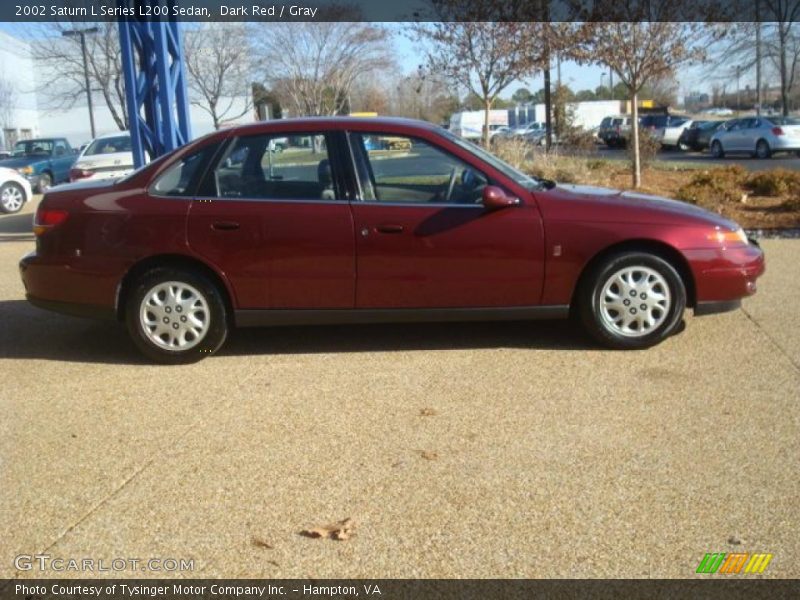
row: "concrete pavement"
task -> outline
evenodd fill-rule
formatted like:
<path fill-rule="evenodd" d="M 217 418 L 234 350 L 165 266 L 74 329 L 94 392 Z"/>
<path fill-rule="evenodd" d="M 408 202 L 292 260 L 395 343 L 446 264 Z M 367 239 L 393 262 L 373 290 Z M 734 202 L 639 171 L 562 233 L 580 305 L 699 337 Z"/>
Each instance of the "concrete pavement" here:
<path fill-rule="evenodd" d="M 769 268 L 757 295 L 735 313 L 687 320 L 687 330 L 651 351 L 628 353 L 597 350 L 562 322 L 296 328 L 235 332 L 219 356 L 183 368 L 144 364 L 121 327 L 46 313 L 25 303 L 15 264 L 33 242 L 7 232 L 9 217 L 0 217 L 0 524 L 0 577 L 80 576 L 74 572 L 16 571 L 14 556 L 39 553 L 65 558 L 193 558 L 195 570 L 181 573 L 123 571 L 116 576 L 273 577 L 691 577 L 706 552 L 773 552 L 765 577 L 800 577 L 800 417 L 800 349 L 798 241 L 765 241 Z M 298 532 L 347 517 L 356 519 L 356 537 L 344 542 L 305 538 Z"/>

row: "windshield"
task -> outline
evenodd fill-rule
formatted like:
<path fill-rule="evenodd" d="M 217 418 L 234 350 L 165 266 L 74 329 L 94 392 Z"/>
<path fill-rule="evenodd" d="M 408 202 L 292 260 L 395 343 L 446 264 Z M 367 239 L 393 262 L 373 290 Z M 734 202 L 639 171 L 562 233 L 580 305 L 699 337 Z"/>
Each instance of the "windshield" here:
<path fill-rule="evenodd" d="M 130 136 L 116 136 L 118 137 L 100 138 L 95 140 L 85 149 L 84 156 L 95 155 L 109 154 L 132 151 L 131 140 Z"/>
<path fill-rule="evenodd" d="M 49 156 L 52 154 L 53 146 L 53 142 L 50 140 L 27 140 L 18 142 L 15 144 L 13 152 L 14 156 Z"/>
<path fill-rule="evenodd" d="M 528 188 L 541 188 L 544 181 L 528 175 L 520 171 L 479 146 L 463 139 L 446 130 L 442 130 L 440 133 L 449 140 L 463 149 L 478 157 L 517 183 Z"/>

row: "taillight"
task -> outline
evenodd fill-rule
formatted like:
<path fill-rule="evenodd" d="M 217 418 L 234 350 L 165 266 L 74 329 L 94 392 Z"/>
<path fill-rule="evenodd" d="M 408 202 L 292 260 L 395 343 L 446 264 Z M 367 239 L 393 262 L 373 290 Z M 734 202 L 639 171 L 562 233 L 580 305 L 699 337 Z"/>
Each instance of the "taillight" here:
<path fill-rule="evenodd" d="M 33 229 L 35 235 L 40 236 L 64 222 L 68 217 L 69 213 L 64 210 L 39 208 L 36 213 L 34 220 Z"/>
<path fill-rule="evenodd" d="M 775 127 L 771 130 L 773 134 L 773 135 L 780 136 L 780 135 L 784 135 L 784 131 L 779 127 Z"/>
<path fill-rule="evenodd" d="M 89 177 L 93 175 L 93 172 L 89 170 L 78 168 L 72 168 L 69 173 L 69 178 L 71 182 L 75 181 L 80 179 Z"/>

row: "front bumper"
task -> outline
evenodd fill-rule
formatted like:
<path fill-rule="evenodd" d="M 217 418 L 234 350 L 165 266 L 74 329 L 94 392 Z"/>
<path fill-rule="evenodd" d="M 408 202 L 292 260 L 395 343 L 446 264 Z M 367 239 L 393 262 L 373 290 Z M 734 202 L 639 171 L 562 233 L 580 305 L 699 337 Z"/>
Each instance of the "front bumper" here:
<path fill-rule="evenodd" d="M 745 246 L 722 248 L 685 250 L 684 254 L 688 260 L 694 275 L 696 301 L 695 314 L 702 315 L 736 309 L 741 299 L 755 294 L 757 290 L 757 279 L 765 272 L 766 266 L 763 252 L 754 242 Z"/>

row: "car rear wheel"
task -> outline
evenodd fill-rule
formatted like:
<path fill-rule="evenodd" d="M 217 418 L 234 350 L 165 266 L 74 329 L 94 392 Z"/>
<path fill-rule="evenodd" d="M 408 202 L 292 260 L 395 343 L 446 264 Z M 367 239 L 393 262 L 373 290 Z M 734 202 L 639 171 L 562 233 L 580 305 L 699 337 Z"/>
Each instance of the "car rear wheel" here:
<path fill-rule="evenodd" d="M 0 212 L 8 214 L 19 212 L 22 208 L 25 202 L 25 193 L 22 187 L 16 183 L 12 182 L 5 182 L 0 188 Z"/>
<path fill-rule="evenodd" d="M 228 332 L 226 308 L 218 287 L 201 274 L 190 271 L 168 268 L 160 268 L 148 272 L 137 281 L 126 305 L 126 322 L 130 336 L 139 349 L 150 359 L 164 364 L 181 364 L 195 362 L 216 352 L 224 343 Z"/>
<path fill-rule="evenodd" d="M 714 141 L 711 146 L 711 153 L 712 157 L 717 158 L 723 158 L 725 155 L 721 142 L 717 141 Z"/>
<path fill-rule="evenodd" d="M 756 147 L 756 157 L 760 159 L 766 159 L 770 158 L 771 154 L 771 150 L 767 142 L 762 139 L 757 142 Z"/>
<path fill-rule="evenodd" d="M 676 331 L 681 322 L 686 303 L 686 291 L 680 276 L 672 265 L 656 255 L 640 252 L 624 252 L 613 256 L 599 264 L 586 278 L 579 293 L 579 315 L 588 333 L 600 343 L 614 349 L 641 349 L 656 345 Z"/>

